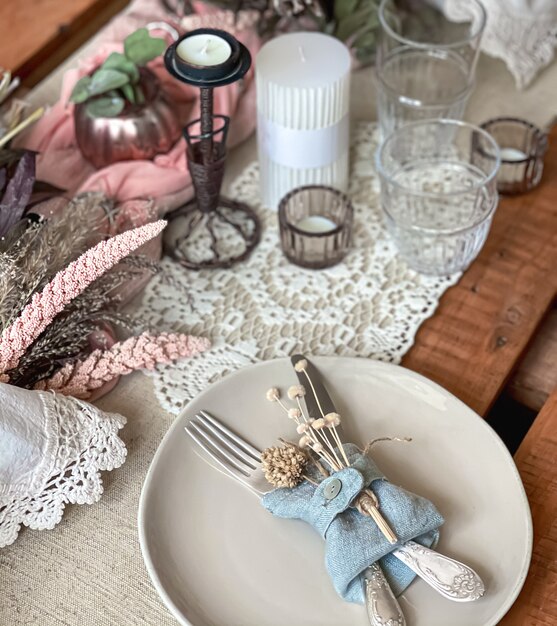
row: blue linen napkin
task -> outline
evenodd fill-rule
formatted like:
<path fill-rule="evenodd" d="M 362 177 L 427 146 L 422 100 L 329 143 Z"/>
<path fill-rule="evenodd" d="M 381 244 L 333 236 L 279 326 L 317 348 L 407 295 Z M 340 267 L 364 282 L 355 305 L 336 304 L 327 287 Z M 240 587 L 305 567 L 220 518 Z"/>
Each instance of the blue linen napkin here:
<path fill-rule="evenodd" d="M 430 501 L 394 485 L 387 481 L 377 466 L 353 444 L 344 444 L 351 466 L 334 473 L 320 482 L 317 487 L 306 481 L 293 488 L 278 488 L 263 496 L 261 502 L 272 514 L 278 517 L 303 520 L 311 524 L 326 541 L 325 563 L 337 593 L 347 601 L 363 604 L 365 600 L 363 571 L 378 560 L 395 594 L 399 596 L 415 577 L 415 573 L 390 553 L 395 547 L 388 542 L 372 519 L 349 505 L 363 488 L 370 486 L 380 502 L 380 511 L 396 534 L 400 544 L 412 539 L 428 547 L 435 546 L 439 536 L 438 527 L 445 521 Z M 336 496 L 330 500 L 325 497 L 327 486 L 332 480 L 340 480 L 341 486 Z M 308 466 L 306 474 L 317 481 L 323 479 L 315 467 Z"/>

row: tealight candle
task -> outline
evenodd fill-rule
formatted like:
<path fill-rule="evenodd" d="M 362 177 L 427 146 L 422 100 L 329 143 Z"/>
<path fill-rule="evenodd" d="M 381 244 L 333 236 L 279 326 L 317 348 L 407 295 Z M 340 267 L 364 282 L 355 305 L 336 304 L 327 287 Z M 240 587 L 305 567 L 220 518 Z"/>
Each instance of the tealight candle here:
<path fill-rule="evenodd" d="M 176 52 L 180 59 L 190 64 L 205 67 L 219 65 L 225 62 L 230 58 L 232 51 L 230 44 L 223 38 L 217 35 L 211 34 L 198 34 L 183 39 L 176 48 Z"/>
<path fill-rule="evenodd" d="M 265 44 L 256 58 L 256 73 L 260 182 L 263 205 L 276 210 L 281 199 L 294 188 L 307 185 L 325 185 L 344 191 L 348 183 L 349 147 L 349 99 L 351 58 L 348 48 L 336 38 L 318 32 L 299 32 L 277 37 Z"/>
<path fill-rule="evenodd" d="M 337 227 L 337 224 L 330 219 L 326 217 L 318 215 L 313 215 L 304 218 L 296 223 L 297 228 L 306 232 L 316 234 L 329 232 L 333 230 Z"/>
<path fill-rule="evenodd" d="M 547 147 L 547 133 L 526 120 L 509 117 L 500 117 L 486 121 L 481 127 L 489 133 L 501 147 L 500 152 L 501 165 L 497 174 L 497 188 L 500 194 L 517 194 L 529 191 L 538 185 L 542 177 L 544 165 L 544 157 Z M 481 145 L 477 157 L 485 159 L 486 155 L 481 152 Z"/>
<path fill-rule="evenodd" d="M 295 189 L 288 193 L 279 203 L 278 216 L 281 247 L 286 257 L 292 262 L 305 268 L 321 269 L 333 266 L 343 259 L 350 245 L 353 215 L 353 208 L 348 197 L 339 191 L 328 187 L 314 185 Z"/>
<path fill-rule="evenodd" d="M 509 147 L 500 148 L 500 156 L 503 161 L 521 161 L 527 159 L 527 155 L 521 150 L 515 148 Z"/>

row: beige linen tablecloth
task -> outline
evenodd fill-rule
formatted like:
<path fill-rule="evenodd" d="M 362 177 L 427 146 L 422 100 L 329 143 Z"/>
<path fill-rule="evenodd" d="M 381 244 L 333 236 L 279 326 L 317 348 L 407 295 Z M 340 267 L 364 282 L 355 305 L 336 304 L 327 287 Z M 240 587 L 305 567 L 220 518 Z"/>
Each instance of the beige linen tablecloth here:
<path fill-rule="evenodd" d="M 159 443 L 173 419 L 155 400 L 149 379 L 138 372 L 124 379 L 112 393 L 99 402 L 100 408 L 124 414 L 129 422 L 120 433 L 128 448 L 128 458 L 123 467 L 104 476 L 105 493 L 97 505 L 69 507 L 61 523 L 52 531 L 23 531 L 13 545 L 0 551 L 0 626 L 174 626 L 176 622 L 161 602 L 150 582 L 142 560 L 137 537 L 137 508 L 141 487 L 150 462 Z M 516 93 L 512 79 L 501 62 L 483 57 L 479 65 L 477 86 L 467 116 L 470 120 L 479 122 L 496 115 L 520 115 L 544 126 L 557 111 L 557 65 L 543 72 L 530 89 L 523 93 Z M 356 73 L 353 80 L 352 111 L 354 119 L 374 119 L 375 111 L 371 70 Z M 255 156 L 255 142 L 251 140 L 237 149 L 230 160 L 228 180 L 237 175 Z M 62 68 L 33 91 L 32 98 L 37 104 L 56 100 Z M 66 65 L 75 63 L 75 56 Z"/>

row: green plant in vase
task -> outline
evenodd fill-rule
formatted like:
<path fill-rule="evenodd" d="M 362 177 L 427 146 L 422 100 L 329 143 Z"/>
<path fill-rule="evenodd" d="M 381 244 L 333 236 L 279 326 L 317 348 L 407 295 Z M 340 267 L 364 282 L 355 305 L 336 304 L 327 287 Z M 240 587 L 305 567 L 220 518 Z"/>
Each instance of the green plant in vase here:
<path fill-rule="evenodd" d="M 89 75 L 82 78 L 76 83 L 70 98 L 74 104 L 74 123 L 76 142 L 84 158 L 99 169 L 120 161 L 139 160 L 149 160 L 170 150 L 181 134 L 181 125 L 176 104 L 167 97 L 154 72 L 145 65 L 163 53 L 167 45 L 165 40 L 152 37 L 146 28 L 141 28 L 124 39 L 123 52 L 114 52 L 97 68 Z"/>
<path fill-rule="evenodd" d="M 124 53 L 113 52 L 97 70 L 90 75 L 82 77 L 75 85 L 69 100 L 77 104 L 85 103 L 86 113 L 92 117 L 116 117 L 123 112 L 127 102 L 133 105 L 141 105 L 145 103 L 145 96 L 142 86 L 142 74 L 139 69 L 163 53 L 166 47 L 166 43 L 164 39 L 152 37 L 146 28 L 141 28 L 128 36 L 124 42 Z"/>

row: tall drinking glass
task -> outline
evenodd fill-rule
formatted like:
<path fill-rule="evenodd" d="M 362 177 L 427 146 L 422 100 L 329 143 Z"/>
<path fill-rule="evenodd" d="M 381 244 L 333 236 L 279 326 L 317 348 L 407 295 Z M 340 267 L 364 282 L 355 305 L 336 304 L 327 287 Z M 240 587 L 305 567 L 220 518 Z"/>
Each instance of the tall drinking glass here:
<path fill-rule="evenodd" d="M 381 205 L 385 216 L 387 227 L 401 254 L 412 268 L 426 274 L 445 275 L 464 270 L 478 254 L 486 239 L 498 201 L 496 177 L 500 162 L 499 149 L 495 141 L 487 132 L 476 126 L 459 121 L 442 119 L 411 123 L 399 128 L 385 140 L 377 152 L 376 163 L 381 185 Z"/>
<path fill-rule="evenodd" d="M 479 0 L 468 0 L 459 4 L 458 9 L 453 9 L 448 17 L 433 9 L 424 2 L 382 0 L 379 10 L 380 32 L 376 63 L 378 112 L 380 128 L 383 138 L 403 124 L 424 119 L 448 118 L 461 120 L 469 97 L 474 87 L 474 78 L 481 37 L 485 26 L 486 16 L 485 10 Z"/>

